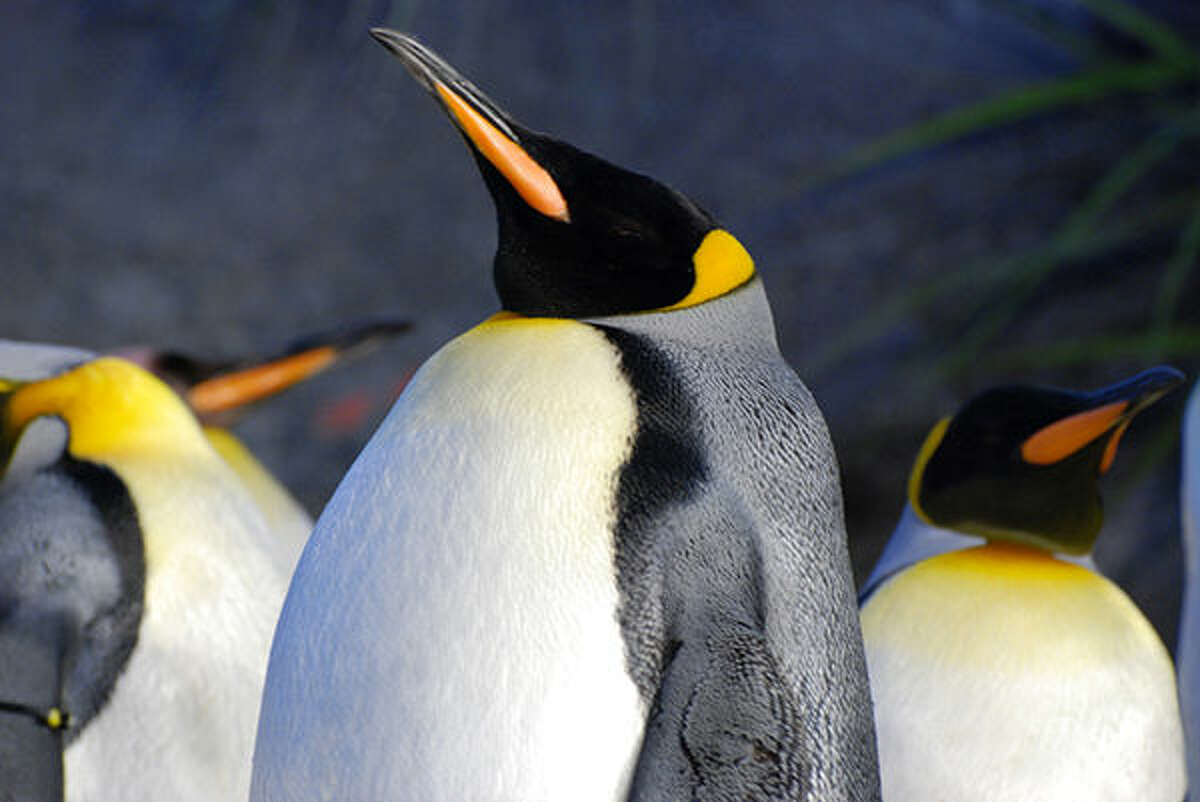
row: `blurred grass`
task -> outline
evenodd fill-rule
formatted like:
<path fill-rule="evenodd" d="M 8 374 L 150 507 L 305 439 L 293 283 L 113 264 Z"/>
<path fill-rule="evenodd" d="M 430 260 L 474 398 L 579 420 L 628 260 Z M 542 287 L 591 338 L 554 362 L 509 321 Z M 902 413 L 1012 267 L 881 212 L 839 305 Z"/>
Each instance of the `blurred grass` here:
<path fill-rule="evenodd" d="M 1097 364 L 1112 360 L 1176 359 L 1193 360 L 1200 356 L 1200 337 L 1180 319 L 1180 302 L 1200 254 L 1200 189 L 1163 194 L 1152 187 L 1150 200 L 1129 201 L 1136 192 L 1146 193 L 1151 174 L 1170 170 L 1186 146 L 1200 142 L 1200 51 L 1168 25 L 1123 0 L 1075 0 L 1076 9 L 1086 11 L 1093 27 L 1082 32 L 1016 0 L 1006 0 L 1003 10 L 1077 59 L 1081 65 L 1075 73 L 1022 86 L 943 113 L 864 145 L 806 184 L 807 188 L 826 186 L 973 137 L 1002 135 L 1005 128 L 1043 116 L 1092 110 L 1134 98 L 1172 101 L 1158 104 L 1138 124 L 1155 123 L 1151 134 L 1109 166 L 1045 240 L 1027 251 L 990 256 L 901 291 L 834 338 L 807 363 L 810 370 L 823 371 L 884 336 L 898 324 L 952 298 L 968 323 L 934 364 L 919 368 L 952 378 L 982 367 L 990 370 L 1020 366 L 1033 370 L 1078 363 Z M 1144 330 L 993 354 L 994 345 L 1020 317 L 1036 294 L 1064 266 L 1098 262 L 1151 236 L 1175 238 L 1173 254 L 1161 267 L 1156 296 L 1149 304 Z M 1124 55 L 1113 53 L 1113 43 L 1105 31 L 1125 41 Z"/>

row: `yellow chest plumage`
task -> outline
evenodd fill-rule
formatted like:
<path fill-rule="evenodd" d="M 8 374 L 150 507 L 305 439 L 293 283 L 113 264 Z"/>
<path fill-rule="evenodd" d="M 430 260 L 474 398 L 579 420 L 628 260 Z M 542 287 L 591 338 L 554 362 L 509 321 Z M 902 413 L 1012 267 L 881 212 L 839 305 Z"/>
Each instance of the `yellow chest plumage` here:
<path fill-rule="evenodd" d="M 882 585 L 862 608 L 862 620 L 877 721 L 885 800 L 1180 800 L 1184 787 L 1182 736 L 1171 661 L 1157 635 L 1133 603 L 1110 581 L 1084 568 L 1028 548 L 990 545 L 941 555 L 916 564 Z"/>

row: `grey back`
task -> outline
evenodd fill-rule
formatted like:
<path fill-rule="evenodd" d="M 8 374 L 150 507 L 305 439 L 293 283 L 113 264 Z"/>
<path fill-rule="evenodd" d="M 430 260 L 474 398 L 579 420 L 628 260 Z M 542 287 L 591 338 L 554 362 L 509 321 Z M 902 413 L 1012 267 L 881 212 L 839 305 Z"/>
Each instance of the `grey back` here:
<path fill-rule="evenodd" d="M 620 612 L 631 672 L 652 708 L 629 799 L 746 799 L 863 800 L 879 798 L 873 720 L 846 542 L 837 465 L 825 423 L 809 391 L 780 356 L 765 295 L 758 279 L 724 298 L 686 310 L 596 319 L 619 348 L 638 395 L 639 438 L 619 486 L 616 561 L 625 609 Z M 661 474 L 673 470 L 682 474 L 664 484 Z"/>

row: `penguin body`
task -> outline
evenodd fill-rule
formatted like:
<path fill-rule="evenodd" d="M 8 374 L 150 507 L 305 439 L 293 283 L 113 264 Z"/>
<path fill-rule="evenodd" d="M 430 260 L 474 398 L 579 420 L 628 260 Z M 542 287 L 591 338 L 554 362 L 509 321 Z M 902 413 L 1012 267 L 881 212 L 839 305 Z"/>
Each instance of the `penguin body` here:
<path fill-rule="evenodd" d="M 885 798 L 965 800 L 1180 800 L 1183 792 L 1180 769 L 1182 745 L 1171 660 L 1154 630 L 1127 596 L 1105 577 L 1037 550 L 987 544 L 926 559 L 882 585 L 864 608 L 862 620 L 876 710 Z"/>
<path fill-rule="evenodd" d="M 1200 389 L 1193 389 L 1185 414 L 1182 449 L 1183 455 L 1181 499 L 1184 555 L 1185 559 L 1185 582 L 1177 654 L 1177 664 L 1180 702 L 1183 714 L 1187 741 L 1188 775 L 1193 798 L 1199 793 L 1194 789 L 1200 788 Z"/>
<path fill-rule="evenodd" d="M 1172 662 L 1156 633 L 1133 602 L 1085 558 L 1101 525 L 1095 480 L 1112 462 L 1118 441 L 1133 415 L 1178 383 L 1179 373 L 1161 367 L 1092 395 L 1030 388 L 1006 388 L 979 395 L 952 419 L 935 425 L 914 467 L 906 516 L 863 594 L 861 616 L 874 701 L 884 799 L 962 800 L 1181 800 L 1185 791 L 1182 732 Z M 958 549 L 948 536 L 963 533 Z"/>
<path fill-rule="evenodd" d="M 497 205 L 501 232 L 495 271 L 504 311 L 451 342 L 420 368 L 322 512 L 295 573 L 273 645 L 254 760 L 252 800 L 388 799 L 878 799 L 872 727 L 846 549 L 836 465 L 825 426 L 808 392 L 779 355 L 765 294 L 744 249 L 688 200 L 652 181 L 522 128 L 429 50 L 399 33 L 373 32 L 441 103 L 470 144 Z"/>
<path fill-rule="evenodd" d="M 6 515 L 3 524 L 10 548 L 49 552 L 40 569 L 54 576 L 51 586 L 77 587 L 83 600 L 64 612 L 54 607 L 60 626 L 61 707 L 72 717 L 63 737 L 66 800 L 130 799 L 222 800 L 243 797 L 248 786 L 253 733 L 270 636 L 287 580 L 270 554 L 271 535 L 250 495 L 210 446 L 184 403 L 157 379 L 125 361 L 102 357 L 50 378 L 9 388 L 3 406 L 3 438 L 10 452 L 30 422 L 43 415 L 60 416 L 68 430 L 66 450 L 57 462 L 4 487 L 27 500 L 25 515 Z M 67 524 L 82 508 L 92 527 L 82 530 Z M 58 605 L 43 594 L 29 604 Z"/>
<path fill-rule="evenodd" d="M 123 349 L 117 354 L 147 369 L 171 386 L 186 402 L 202 423 L 205 436 L 216 451 L 235 472 L 252 495 L 275 537 L 274 554 L 286 575 L 290 576 L 314 522 L 308 512 L 228 427 L 252 405 L 323 372 L 352 355 L 367 352 L 387 339 L 410 330 L 409 322 L 397 320 L 377 320 L 307 336 L 295 342 L 280 353 L 240 360 L 206 360 L 175 351 L 140 347 Z"/>
<path fill-rule="evenodd" d="M 514 799 L 623 799 L 633 780 L 634 799 L 687 796 L 694 776 L 722 763 L 721 751 L 762 750 L 744 770 L 764 798 L 836 792 L 838 770 L 869 777 L 872 769 L 837 756 L 860 747 L 852 727 L 831 728 L 823 762 L 792 750 L 807 717 L 869 711 L 865 693 L 848 702 L 836 676 L 819 672 L 824 661 L 853 664 L 858 644 L 839 641 L 840 655 L 807 650 L 822 617 L 850 602 L 845 595 L 793 610 L 785 604 L 796 594 L 775 571 L 799 582 L 821 562 L 837 563 L 837 540 L 795 537 L 788 529 L 816 534 L 841 515 L 835 468 L 783 470 L 801 455 L 748 449 L 751 431 L 782 444 L 785 432 L 830 449 L 811 397 L 787 367 L 773 358 L 762 286 L 756 283 L 669 321 L 675 337 L 649 336 L 667 315 L 645 315 L 635 325 L 518 319 L 487 322 L 447 346 L 423 366 L 332 499 L 296 574 L 278 631 L 308 630 L 310 638 L 277 639 L 263 706 L 275 737 L 258 737 L 255 789 L 259 799 L 307 799 L 336 779 L 337 795 Z M 804 512 L 772 504 L 772 494 L 821 501 Z M 746 405 L 737 389 L 766 385 L 781 391 Z M 727 341 L 726 352 L 701 347 L 755 319 L 751 307 L 762 317 Z M 761 464 L 781 468 L 780 482 L 743 469 Z M 731 368 L 714 383 L 711 361 L 725 358 Z M 711 593 L 711 609 L 694 609 L 686 600 Z M 312 677 L 333 677 L 314 699 Z M 766 642 L 797 643 L 796 649 L 771 649 Z"/>
<path fill-rule="evenodd" d="M 516 320 L 485 323 L 446 346 L 419 370 L 322 515 L 321 537 L 307 548 L 280 624 L 281 633 L 301 625 L 314 633 L 312 639 L 276 642 L 266 704 L 280 716 L 288 739 L 258 740 L 256 792 L 270 798 L 299 799 L 330 780 L 328 766 L 312 757 L 327 752 L 347 777 L 361 778 L 362 785 L 338 784 L 332 797 L 394 798 L 399 787 L 411 798 L 553 799 L 575 794 L 611 799 L 629 778 L 645 709 L 623 664 L 611 541 L 611 482 L 630 450 L 636 415 L 634 398 L 619 374 L 619 356 L 598 331 L 579 323 Z M 315 675 L 327 680 L 308 705 L 278 705 L 273 694 L 309 685 Z M 377 672 L 395 679 L 387 704 L 363 686 Z M 577 432 L 573 441 L 546 443 L 546 426 Z M 493 701 L 499 689 L 512 705 L 500 709 Z M 590 388 L 585 398 L 568 391 L 582 383 Z M 266 786 L 263 767 L 274 769 Z M 413 455 L 407 466 L 396 456 Z"/>
<path fill-rule="evenodd" d="M 273 533 L 272 546 L 276 561 L 285 576 L 290 576 L 313 526 L 313 519 L 308 512 L 231 430 L 217 426 L 203 426 L 203 432 L 210 445 L 237 476 L 243 486 L 250 494 L 263 517 L 269 531 Z"/>

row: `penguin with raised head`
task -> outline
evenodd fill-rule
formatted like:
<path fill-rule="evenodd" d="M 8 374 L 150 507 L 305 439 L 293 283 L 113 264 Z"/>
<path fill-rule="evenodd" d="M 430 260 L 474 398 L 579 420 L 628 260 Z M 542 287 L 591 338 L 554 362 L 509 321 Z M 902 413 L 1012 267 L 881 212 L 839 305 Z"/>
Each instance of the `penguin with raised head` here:
<path fill-rule="evenodd" d="M 9 732 L 34 728 L 43 736 L 35 749 L 13 759 L 26 776 L 55 784 L 33 786 L 38 796 L 16 791 L 18 799 L 63 798 L 70 800 L 224 800 L 244 798 L 248 790 L 254 729 L 272 629 L 288 579 L 273 559 L 273 537 L 250 495 L 208 442 L 186 404 L 161 381 L 127 361 L 104 356 L 41 379 L 0 384 L 0 462 L 9 465 L 24 449 L 24 435 L 37 420 L 51 416 L 65 423 L 66 445 L 52 461 L 18 473 L 8 469 L 0 486 L 0 562 L 6 596 L 0 610 L 0 713 L 0 743 L 10 743 Z M 58 743 L 58 755 L 46 744 L 48 731 Z M 23 782 L 3 775 L 0 784 Z"/>
<path fill-rule="evenodd" d="M 837 466 L 824 422 L 807 389 L 780 356 L 763 287 L 743 246 L 697 205 L 663 185 L 521 126 L 432 51 L 405 35 L 377 28 L 372 33 L 436 99 L 466 139 L 495 201 L 500 226 L 494 278 L 504 310 L 446 345 L 420 368 L 322 512 L 292 581 L 274 640 L 255 753 L 253 800 L 382 799 L 604 800 L 729 799 L 866 800 L 879 798 L 874 736 L 844 530 Z"/>
<path fill-rule="evenodd" d="M 1189 786 L 1193 800 L 1200 796 L 1200 384 L 1192 392 L 1185 412 L 1182 447 L 1182 485 L 1181 489 L 1183 542 L 1185 565 L 1185 583 L 1176 657 L 1180 700 L 1184 720 L 1187 751 Z"/>
<path fill-rule="evenodd" d="M 1135 415 L 1181 382 L 1179 371 L 1161 366 L 1091 394 L 1023 385 L 988 389 L 933 427 L 918 455 L 909 480 L 909 507 L 880 565 L 864 589 L 861 616 L 876 716 L 883 797 L 895 800 L 1132 800 L 1180 802 L 1185 790 L 1183 736 L 1172 661 L 1157 634 L 1136 605 L 1086 559 L 1103 523 L 1097 480 L 1112 465 L 1120 439 Z"/>

